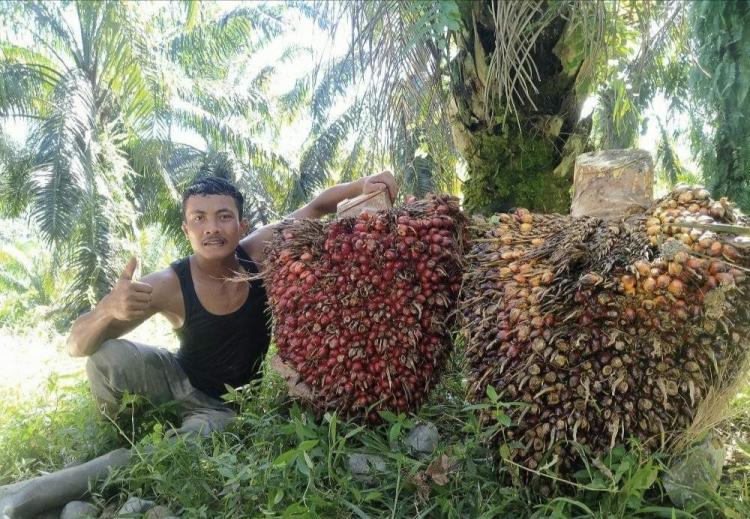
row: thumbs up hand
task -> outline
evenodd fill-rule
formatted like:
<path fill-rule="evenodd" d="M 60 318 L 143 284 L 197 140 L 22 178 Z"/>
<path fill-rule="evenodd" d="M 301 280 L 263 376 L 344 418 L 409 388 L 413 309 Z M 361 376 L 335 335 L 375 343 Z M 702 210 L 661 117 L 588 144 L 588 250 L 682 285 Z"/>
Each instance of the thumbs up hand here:
<path fill-rule="evenodd" d="M 146 318 L 150 315 L 151 296 L 154 289 L 150 284 L 132 280 L 137 264 L 136 257 L 131 257 L 111 292 L 102 300 L 108 314 L 115 319 L 122 321 L 133 321 Z"/>

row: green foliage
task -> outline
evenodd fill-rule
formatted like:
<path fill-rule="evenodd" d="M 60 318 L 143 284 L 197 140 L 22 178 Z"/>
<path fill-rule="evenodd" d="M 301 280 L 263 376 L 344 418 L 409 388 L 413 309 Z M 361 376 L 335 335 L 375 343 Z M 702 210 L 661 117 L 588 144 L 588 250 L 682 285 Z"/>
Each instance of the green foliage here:
<path fill-rule="evenodd" d="M 677 183 L 685 183 L 691 185 L 701 184 L 704 180 L 701 176 L 691 171 L 684 167 L 678 155 L 675 143 L 675 138 L 679 136 L 679 132 L 676 131 L 671 134 L 667 130 L 661 119 L 657 119 L 657 123 L 659 127 L 660 139 L 657 149 L 656 156 L 656 176 L 657 192 L 669 192 Z"/>
<path fill-rule="evenodd" d="M 5 216 L 19 216 L 29 207 L 44 239 L 57 250 L 62 267 L 74 274 L 66 300 L 71 316 L 89 307 L 108 290 L 140 227 L 156 223 L 177 240 L 181 240 L 178 192 L 222 152 L 237 158 L 232 177 L 251 191 L 249 198 L 260 222 L 266 222 L 280 200 L 270 200 L 268 189 L 278 190 L 279 178 L 267 172 L 284 173 L 290 166 L 258 140 L 260 134 L 276 131 L 269 98 L 266 94 L 268 69 L 248 75 L 245 64 L 283 30 L 279 5 L 245 5 L 223 12 L 215 4 L 189 3 L 185 12 L 175 4 L 163 4 L 146 11 L 138 4 L 119 2 L 25 2 L 6 6 L 0 21 L 0 115 L 22 117 L 30 123 L 31 132 L 21 151 L 4 142 L 0 149 L 0 209 Z M 190 149 L 171 142 L 171 132 L 177 126 L 202 136 L 208 151 Z M 27 38 L 17 32 L 19 27 L 28 27 Z"/>
<path fill-rule="evenodd" d="M 90 398 L 86 384 L 81 381 L 52 376 L 33 400 L 17 403 L 4 396 L 4 404 L 0 413 L 0 485 L 37 476 L 40 470 L 48 470 L 52 468 L 61 468 L 66 464 L 84 462 L 122 445 L 122 439 L 118 440 L 116 429 L 104 422 Z"/>
<path fill-rule="evenodd" d="M 9 218 L 19 217 L 30 204 L 32 200 L 33 186 L 31 182 L 30 172 L 33 162 L 33 157 L 29 151 L 20 149 L 13 143 L 8 140 L 6 135 L 0 134 L 0 217 Z"/>
<path fill-rule="evenodd" d="M 0 231 L 0 237 L 3 244 L 0 248 L 0 327 L 19 328 L 31 326 L 40 321 L 55 318 L 60 309 L 61 297 L 70 281 L 69 277 L 55 270 L 56 258 L 52 253 L 19 229 L 24 223 L 19 220 L 2 220 L 4 229 Z M 61 324 L 58 319 L 53 319 L 57 324 Z"/>
<path fill-rule="evenodd" d="M 746 211 L 750 211 L 750 121 L 747 116 L 750 111 L 750 65 L 747 59 L 750 48 L 750 2 L 736 0 L 723 2 L 697 1 L 690 4 L 690 22 L 696 62 L 692 69 L 690 80 L 695 108 L 693 131 L 695 135 L 694 141 L 702 159 L 702 164 L 709 188 L 715 197 L 728 196 Z"/>
<path fill-rule="evenodd" d="M 347 38 L 348 51 L 340 56 L 323 56 L 309 77 L 297 85 L 296 93 L 309 104 L 309 113 L 312 118 L 312 131 L 304 150 L 299 176 L 295 179 L 289 206 L 297 205 L 304 194 L 337 178 L 350 179 L 374 172 L 378 168 L 391 167 L 402 185 L 402 194 L 423 194 L 425 189 L 456 192 L 455 158 L 447 112 L 448 94 L 443 74 L 448 58 L 448 47 L 452 31 L 458 30 L 460 13 L 457 2 L 450 0 L 438 2 L 380 2 L 358 1 L 299 6 L 301 12 L 317 21 L 334 38 Z"/>

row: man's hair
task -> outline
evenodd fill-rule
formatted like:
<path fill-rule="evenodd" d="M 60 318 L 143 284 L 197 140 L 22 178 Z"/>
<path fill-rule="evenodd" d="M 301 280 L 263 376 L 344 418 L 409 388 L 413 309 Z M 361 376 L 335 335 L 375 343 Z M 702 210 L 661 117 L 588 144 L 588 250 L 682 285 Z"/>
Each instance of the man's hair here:
<path fill-rule="evenodd" d="M 219 195 L 226 195 L 234 198 L 238 211 L 238 217 L 242 220 L 243 212 L 244 197 L 231 182 L 224 178 L 213 176 L 197 178 L 184 192 L 182 202 L 182 207 L 183 219 L 185 216 L 186 203 L 189 197 L 194 196 Z"/>

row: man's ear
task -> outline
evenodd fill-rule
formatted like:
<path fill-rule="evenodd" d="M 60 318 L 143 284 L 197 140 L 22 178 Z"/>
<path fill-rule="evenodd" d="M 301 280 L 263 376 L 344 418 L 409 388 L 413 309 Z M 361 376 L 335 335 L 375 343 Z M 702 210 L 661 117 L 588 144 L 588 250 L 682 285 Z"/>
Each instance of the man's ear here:
<path fill-rule="evenodd" d="M 181 224 L 181 228 L 185 236 L 188 237 L 187 226 L 185 221 L 184 218 Z"/>
<path fill-rule="evenodd" d="M 250 225 L 248 219 L 244 218 L 243 217 L 240 221 L 240 225 L 241 235 L 243 236 L 247 235 Z"/>

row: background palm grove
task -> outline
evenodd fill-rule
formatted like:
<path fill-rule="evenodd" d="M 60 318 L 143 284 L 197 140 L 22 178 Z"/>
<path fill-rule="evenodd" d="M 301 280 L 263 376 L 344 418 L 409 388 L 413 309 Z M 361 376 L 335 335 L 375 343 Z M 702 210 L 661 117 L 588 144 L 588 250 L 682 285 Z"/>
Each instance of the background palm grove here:
<path fill-rule="evenodd" d="M 57 354 L 70 321 L 105 295 L 129 254 L 137 254 L 146 272 L 161 267 L 188 250 L 180 231 L 179 192 L 197 176 L 208 173 L 231 177 L 244 191 L 252 225 L 263 225 L 300 206 L 326 186 L 389 168 L 397 174 L 404 195 L 441 191 L 461 196 L 465 211 L 484 214 L 523 206 L 539 212 L 568 212 L 575 156 L 585 151 L 641 146 L 654 152 L 661 191 L 681 181 L 705 183 L 715 199 L 726 195 L 750 212 L 750 5 L 748 1 L 547 0 L 282 2 L 184 2 L 0 2 L 0 262 L 0 359 L 33 345 Z M 369 431 L 327 415 L 321 422 L 276 398 L 282 392 L 273 376 L 238 398 L 244 409 L 236 428 L 198 448 L 164 443 L 159 426 L 134 420 L 129 430 L 98 422 L 78 365 L 69 379 L 55 375 L 33 391 L 0 386 L 0 483 L 6 483 L 100 453 L 135 438 L 158 448 L 109 480 L 96 496 L 103 505 L 134 493 L 161 501 L 187 516 L 496 517 L 507 516 L 748 516 L 748 498 L 745 394 L 732 404 L 738 414 L 727 426 L 734 452 L 718 490 L 684 510 L 672 509 L 657 476 L 665 460 L 640 457 L 637 447 L 616 449 L 602 467 L 592 468 L 561 497 L 539 496 L 513 485 L 510 475 L 495 467 L 473 410 L 463 404 L 464 387 L 457 357 L 454 368 L 418 417 L 388 416 L 386 425 Z M 461 475 L 430 486 L 423 476 L 430 460 L 410 457 L 399 441 L 418 420 L 435 420 L 443 435 L 443 452 L 461 462 Z M 353 479 L 343 467 L 347 453 L 370 450 L 387 456 L 387 471 L 374 487 Z"/>

